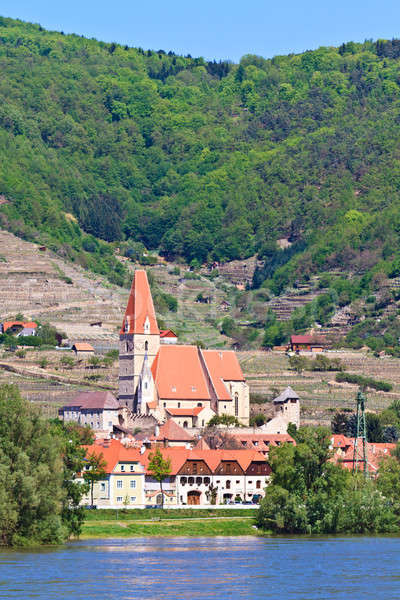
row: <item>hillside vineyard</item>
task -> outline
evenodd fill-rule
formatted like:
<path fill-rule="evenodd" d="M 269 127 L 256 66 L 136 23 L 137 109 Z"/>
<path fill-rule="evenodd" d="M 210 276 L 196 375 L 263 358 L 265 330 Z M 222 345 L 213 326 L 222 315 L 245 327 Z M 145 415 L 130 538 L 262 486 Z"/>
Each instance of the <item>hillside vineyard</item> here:
<path fill-rule="evenodd" d="M 201 58 L 182 57 L 166 51 L 146 51 L 43 30 L 41 26 L 0 18 L 0 214 L 2 226 L 27 239 L 40 238 L 62 254 L 101 272 L 114 271 L 113 278 L 120 281 L 107 245 L 99 241 L 133 240 L 170 257 L 183 257 L 188 261 L 232 260 L 258 254 L 268 265 L 257 273 L 257 284 L 279 272 L 279 287 L 314 273 L 338 267 L 348 270 L 370 270 L 382 260 L 391 260 L 399 248 L 399 200 L 400 175 L 398 152 L 400 134 L 398 74 L 400 47 L 399 40 L 344 44 L 339 48 L 323 48 L 298 55 L 280 56 L 268 60 L 251 54 L 243 57 L 239 64 L 207 62 Z M 280 251 L 274 242 L 284 237 L 293 245 Z"/>

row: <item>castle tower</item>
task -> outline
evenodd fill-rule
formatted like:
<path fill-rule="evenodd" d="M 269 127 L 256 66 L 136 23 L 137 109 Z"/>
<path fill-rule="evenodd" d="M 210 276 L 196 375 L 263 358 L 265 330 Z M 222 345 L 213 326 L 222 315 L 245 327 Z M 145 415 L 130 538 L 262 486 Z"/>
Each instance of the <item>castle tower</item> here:
<path fill-rule="evenodd" d="M 147 355 L 149 367 L 151 366 L 160 346 L 160 333 L 158 327 L 152 298 L 146 272 L 142 270 L 135 270 L 134 277 L 127 306 L 120 334 L 119 361 L 119 401 L 133 410 L 135 406 L 135 399 L 137 388 L 145 357 Z"/>

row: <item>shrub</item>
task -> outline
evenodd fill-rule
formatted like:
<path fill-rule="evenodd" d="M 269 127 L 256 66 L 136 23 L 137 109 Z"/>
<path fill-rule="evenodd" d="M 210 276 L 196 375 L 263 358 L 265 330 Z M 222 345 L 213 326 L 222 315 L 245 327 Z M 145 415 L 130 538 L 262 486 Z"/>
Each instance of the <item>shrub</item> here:
<path fill-rule="evenodd" d="M 374 380 L 373 378 L 367 377 L 361 375 L 346 373 L 341 372 L 336 374 L 336 382 L 344 382 L 358 385 L 362 387 L 369 387 L 379 391 L 390 392 L 394 387 L 389 383 L 384 381 Z"/>

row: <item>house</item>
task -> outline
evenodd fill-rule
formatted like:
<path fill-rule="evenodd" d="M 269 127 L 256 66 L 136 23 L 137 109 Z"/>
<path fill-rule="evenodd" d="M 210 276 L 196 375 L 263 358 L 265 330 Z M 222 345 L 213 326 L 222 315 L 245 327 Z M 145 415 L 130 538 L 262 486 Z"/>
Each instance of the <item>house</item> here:
<path fill-rule="evenodd" d="M 89 425 L 92 429 L 113 432 L 113 428 L 120 425 L 120 421 L 119 417 L 121 408 L 118 402 L 111 392 L 107 391 L 95 391 L 93 392 L 82 392 L 69 402 L 64 405 L 59 411 L 59 416 L 64 422 L 73 421 L 83 426 Z"/>
<path fill-rule="evenodd" d="M 133 448 L 125 448 L 119 440 L 97 440 L 92 446 L 86 446 L 86 457 L 93 455 L 102 457 L 105 462 L 105 474 L 104 478 L 94 483 L 93 490 L 93 503 L 97 508 L 144 508 L 145 504 L 145 473 L 140 451 Z M 87 505 L 91 503 L 91 496 L 90 491 L 81 501 L 81 505 Z M 84 470 L 89 470 L 90 466 L 86 466 Z M 79 480 L 83 481 L 83 473 Z"/>
<path fill-rule="evenodd" d="M 163 489 L 170 495 L 165 497 L 168 504 L 179 506 L 195 505 L 208 506 L 214 504 L 228 504 L 237 501 L 257 501 L 263 496 L 270 477 L 271 469 L 262 454 L 253 450 L 230 450 L 188 449 L 176 447 L 161 449 L 164 458 L 170 460 L 171 466 L 170 477 L 163 482 Z M 146 499 L 149 492 L 159 492 L 160 488 L 159 483 L 154 480 L 148 470 L 148 464 L 151 450 L 147 450 L 143 453 L 142 458 L 146 471 Z M 151 504 L 159 505 L 161 498 Z"/>
<path fill-rule="evenodd" d="M 285 443 L 296 445 L 295 440 L 288 434 L 251 433 L 234 432 L 230 434 L 239 442 L 244 449 L 257 451 L 262 454 L 267 458 L 270 450 L 270 448 L 279 446 Z"/>
<path fill-rule="evenodd" d="M 172 447 L 176 446 L 191 447 L 195 441 L 193 436 L 189 434 L 187 430 L 181 427 L 170 417 L 162 426 L 156 426 L 156 430 L 154 436 L 150 437 L 150 442 L 164 447 Z"/>
<path fill-rule="evenodd" d="M 214 414 L 226 414 L 234 416 L 245 426 L 249 422 L 249 389 L 242 372 L 236 354 L 232 351 L 202 350 L 196 346 L 172 344 L 162 344 L 149 285 L 145 271 L 136 269 L 120 335 L 119 367 L 119 400 L 136 413 L 154 415 L 160 423 L 171 417 L 176 423 L 184 427 L 203 427 Z"/>
<path fill-rule="evenodd" d="M 292 335 L 290 338 L 290 347 L 291 351 L 297 352 L 302 351 L 319 352 L 324 350 L 327 345 L 327 341 L 325 336 L 305 335 Z"/>
<path fill-rule="evenodd" d="M 176 344 L 178 339 L 178 337 L 172 330 L 168 329 L 169 330 L 160 330 L 160 343 L 163 344 Z"/>
<path fill-rule="evenodd" d="M 38 326 L 36 322 L 10 321 L 6 321 L 0 324 L 0 333 L 7 333 L 18 337 L 33 336 L 37 334 L 37 328 Z"/>
<path fill-rule="evenodd" d="M 333 453 L 332 462 L 339 464 L 344 468 L 352 471 L 354 464 L 354 450 L 355 438 L 350 438 L 342 434 L 332 434 L 330 447 Z M 371 477 L 378 475 L 379 466 L 382 460 L 386 456 L 390 456 L 392 451 L 396 448 L 396 443 L 375 443 L 367 442 L 366 447 L 367 469 Z M 362 439 L 360 438 L 357 445 L 357 453 L 358 461 L 362 461 L 363 457 L 363 450 Z M 359 470 L 363 470 L 364 466 L 362 462 L 358 462 L 358 466 Z"/>
<path fill-rule="evenodd" d="M 298 428 L 300 427 L 300 399 L 296 392 L 289 386 L 284 391 L 273 400 L 273 418 L 259 428 L 263 433 L 274 434 L 287 434 L 287 428 L 290 422 Z"/>
<path fill-rule="evenodd" d="M 73 344 L 72 349 L 74 351 L 77 358 L 87 358 L 94 355 L 95 351 L 93 347 L 89 343 L 83 342 L 75 342 L 77 343 Z"/>

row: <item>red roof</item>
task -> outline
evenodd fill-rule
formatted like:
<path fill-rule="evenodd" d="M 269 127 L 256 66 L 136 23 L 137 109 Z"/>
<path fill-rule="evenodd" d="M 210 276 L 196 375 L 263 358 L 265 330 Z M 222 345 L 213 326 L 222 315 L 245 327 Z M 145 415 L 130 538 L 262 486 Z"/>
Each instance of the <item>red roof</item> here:
<path fill-rule="evenodd" d="M 236 355 L 233 351 L 202 350 L 202 353 L 205 363 L 213 384 L 217 396 L 219 400 L 232 400 L 231 394 L 224 382 L 225 381 L 245 381 L 244 377 Z"/>
<path fill-rule="evenodd" d="M 159 397 L 165 399 L 210 400 L 210 394 L 205 375 L 200 360 L 198 350 L 196 346 L 171 345 L 162 345 L 159 350 L 151 368 L 153 378 L 157 387 Z"/>
<path fill-rule="evenodd" d="M 112 473 L 119 462 L 132 462 L 141 463 L 141 455 L 139 450 L 135 448 L 127 448 L 118 440 L 112 439 L 108 441 L 102 440 L 97 440 L 94 444 L 85 447 L 86 449 L 86 456 L 93 455 L 99 456 L 101 453 L 106 463 L 105 469 L 106 473 Z"/>
<path fill-rule="evenodd" d="M 151 438 L 157 441 L 165 441 L 163 440 L 172 441 L 193 441 L 193 437 L 184 429 L 181 427 L 171 419 L 169 419 L 160 427 L 158 435 Z"/>
<path fill-rule="evenodd" d="M 152 297 L 147 277 L 146 271 L 142 270 L 136 270 L 134 276 L 122 327 L 119 334 L 130 333 L 145 333 L 144 326 L 148 318 L 149 328 L 148 333 L 151 334 L 159 335 L 159 331 L 156 318 Z"/>
<path fill-rule="evenodd" d="M 265 453 L 269 452 L 270 447 L 278 446 L 284 443 L 289 443 L 296 445 L 295 440 L 288 434 L 270 434 L 258 433 L 252 434 L 230 433 L 233 437 L 241 443 L 243 447 Z"/>
<path fill-rule="evenodd" d="M 290 339 L 292 344 L 323 344 L 327 341 L 326 340 L 325 336 L 302 335 L 301 335 L 292 335 Z"/>
<path fill-rule="evenodd" d="M 178 337 L 172 330 L 168 329 L 169 330 L 160 330 L 160 338 L 165 338 L 167 337 L 172 338 L 176 338 Z"/>
<path fill-rule="evenodd" d="M 72 347 L 72 349 L 76 348 L 76 351 L 81 352 L 94 352 L 94 350 L 93 346 L 88 343 L 82 342 L 76 342 Z"/>
<path fill-rule="evenodd" d="M 255 461 L 260 462 L 265 462 L 265 458 L 260 452 L 252 450 L 209 450 L 187 449 L 183 447 L 172 447 L 168 448 L 159 448 L 164 458 L 170 458 L 171 462 L 171 475 L 177 475 L 187 460 L 203 460 L 213 473 L 222 461 L 237 461 L 240 466 L 243 470 L 247 470 L 250 464 Z M 147 450 L 141 456 L 141 460 L 146 468 L 146 473 L 149 460 L 149 454 L 155 450 Z"/>
<path fill-rule="evenodd" d="M 166 408 L 165 410 L 170 414 L 173 416 L 196 416 L 205 408 L 203 407 L 196 407 L 192 408 Z"/>
<path fill-rule="evenodd" d="M 352 470 L 354 462 L 354 446 L 355 438 L 349 438 L 343 435 L 332 435 L 334 454 L 332 461 L 341 465 L 348 470 Z M 367 442 L 366 452 L 368 472 L 373 473 L 377 473 L 381 460 L 386 456 L 390 456 L 392 451 L 396 447 L 396 443 L 371 443 Z M 357 455 L 359 462 L 363 456 L 362 441 L 363 440 L 359 439 L 357 447 Z M 359 464 L 359 469 L 363 468 L 363 464 Z"/>
<path fill-rule="evenodd" d="M 37 327 L 37 323 L 33 322 L 12 321 L 5 321 L 3 324 L 3 332 L 7 331 L 10 327 L 12 327 L 16 325 L 18 326 L 22 326 L 23 328 L 27 328 L 36 329 Z"/>

